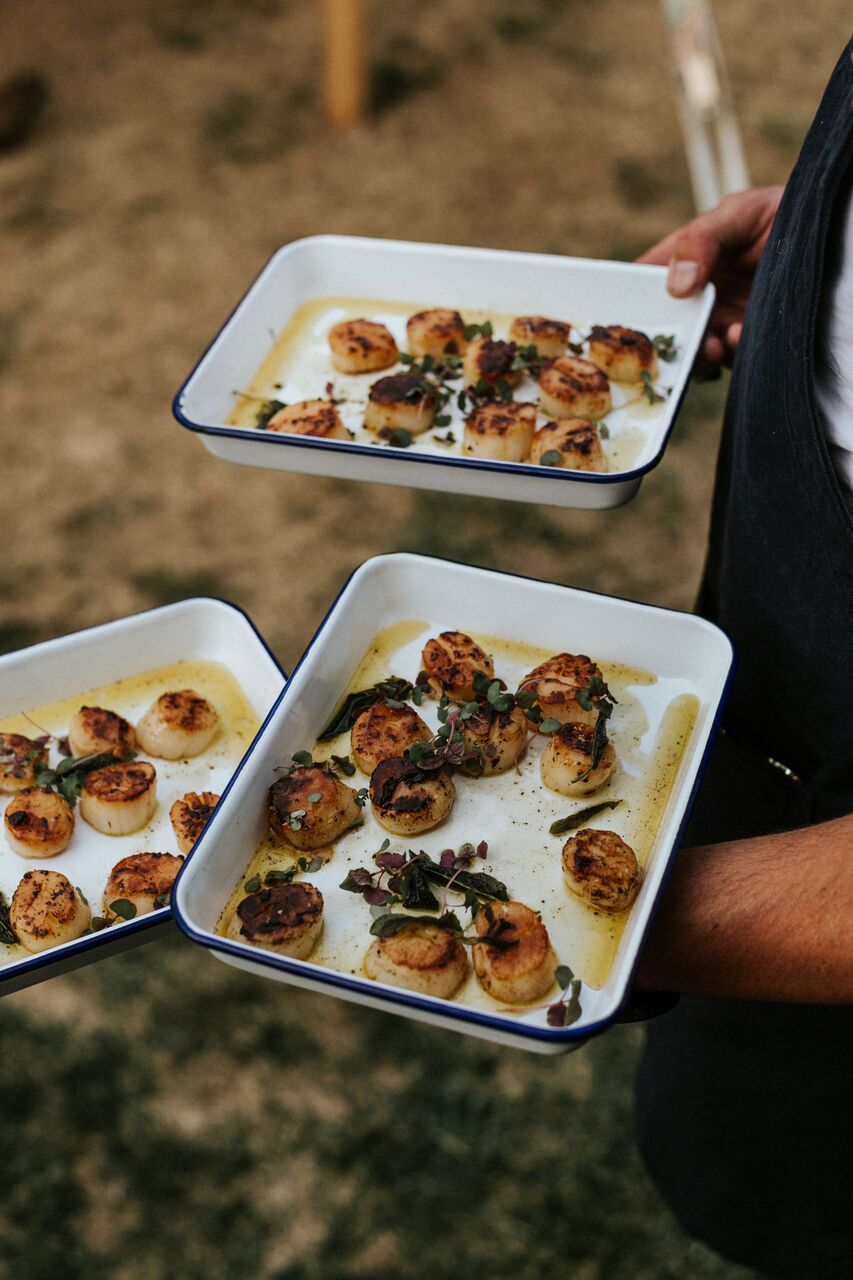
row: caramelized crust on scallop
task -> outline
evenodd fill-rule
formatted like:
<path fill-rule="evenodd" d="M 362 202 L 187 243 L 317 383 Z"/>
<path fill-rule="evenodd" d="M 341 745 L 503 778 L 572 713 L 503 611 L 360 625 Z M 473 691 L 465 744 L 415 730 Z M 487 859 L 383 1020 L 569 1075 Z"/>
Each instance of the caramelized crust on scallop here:
<path fill-rule="evenodd" d="M 423 772 L 410 760 L 402 758 L 384 760 L 375 769 L 370 780 L 369 793 L 375 816 L 382 826 L 398 834 L 412 835 L 430 830 L 439 825 L 449 814 L 455 795 L 455 787 L 450 777 L 442 770 L 435 772 Z"/>
<path fill-rule="evenodd" d="M 600 419 L 608 413 L 612 406 L 609 383 L 605 374 L 594 363 L 575 356 L 563 356 L 544 366 L 540 376 L 540 404 L 544 412 L 557 418 L 573 416 L 588 419 Z"/>
<path fill-rule="evenodd" d="M 533 691 L 546 715 L 563 723 L 572 720 L 593 725 L 597 718 L 597 703 L 601 698 L 591 696 L 592 710 L 588 712 L 577 702 L 576 695 L 579 690 L 588 688 L 593 678 L 603 679 L 600 668 L 588 656 L 563 653 L 551 657 L 532 670 L 521 682 L 520 689 Z"/>
<path fill-rule="evenodd" d="M 466 752 L 476 752 L 479 756 L 479 764 L 463 765 L 463 771 L 474 776 L 491 776 L 505 771 L 513 766 L 521 756 L 527 744 L 530 725 L 522 708 L 516 707 L 506 712 L 499 712 L 485 701 L 474 714 L 461 725 Z"/>
<path fill-rule="evenodd" d="M 368 978 L 441 998 L 451 998 L 466 977 L 468 968 L 464 945 L 449 931 L 424 920 L 406 927 L 394 934 L 375 939 L 365 956 L 364 967 Z"/>
<path fill-rule="evenodd" d="M 541 465 L 544 454 L 558 453 L 559 461 L 549 458 L 549 465 L 574 470 L 603 472 L 608 469 L 606 456 L 603 449 L 599 431 L 595 424 L 579 418 L 566 418 L 546 423 L 534 436 L 530 452 L 530 462 Z"/>
<path fill-rule="evenodd" d="M 428 726 L 410 706 L 395 708 L 382 703 L 376 703 L 361 713 L 353 724 L 351 735 L 351 744 L 353 759 L 360 770 L 369 775 L 382 761 L 401 756 L 417 741 L 429 741 L 432 735 Z"/>
<path fill-rule="evenodd" d="M 491 338 L 478 338 L 468 346 L 463 362 L 463 371 L 464 381 L 467 386 L 476 386 L 481 380 L 493 385 L 501 381 L 513 384 L 517 382 L 521 376 L 520 371 L 511 369 L 517 348 L 515 343 L 502 341 Z"/>
<path fill-rule="evenodd" d="M 137 737 L 142 750 L 159 758 L 174 759 L 197 755 L 209 745 L 215 735 L 219 720 L 218 712 L 207 700 L 192 689 L 165 692 L 160 696 L 144 715 L 137 726 Z"/>
<path fill-rule="evenodd" d="M 318 766 L 305 766 L 293 770 L 273 783 L 269 791 L 268 812 L 270 826 L 274 832 L 284 837 L 296 848 L 309 850 L 331 843 L 352 826 L 362 814 L 353 790 Z"/>
<path fill-rule="evenodd" d="M 10 733 L 0 733 L 0 792 L 18 792 L 35 784 L 37 770 L 48 762 L 48 751 L 46 745 L 40 745 L 26 736 Z"/>
<path fill-rule="evenodd" d="M 398 359 L 398 350 L 393 336 L 386 326 L 362 318 L 339 323 L 330 330 L 329 336 L 332 364 L 340 371 L 346 373 L 359 373 L 379 370 L 393 365 Z"/>
<path fill-rule="evenodd" d="M 494 902 L 482 907 L 476 914 L 475 929 L 480 936 L 488 935 L 497 937 L 501 942 L 513 944 L 504 949 L 490 943 L 475 944 L 473 951 L 475 973 L 483 986 L 494 998 L 509 1003 L 525 1003 L 538 998 L 553 984 L 556 961 L 547 930 L 538 914 L 520 902 Z"/>
<path fill-rule="evenodd" d="M 34 786 L 19 791 L 6 807 L 4 823 L 7 840 L 12 850 L 20 856 L 31 858 L 52 857 L 64 851 L 71 839 L 75 823 L 73 811 L 67 801 L 60 795 L 46 788 Z"/>
<path fill-rule="evenodd" d="M 314 947 L 321 931 L 324 905 L 323 896 L 315 886 L 307 882 L 291 882 L 263 888 L 245 898 L 238 904 L 230 932 L 235 937 L 253 944 L 270 948 L 300 959 L 306 958 Z"/>
<path fill-rule="evenodd" d="M 427 641 L 422 652 L 423 664 L 429 678 L 430 687 L 439 694 L 443 692 L 453 700 L 461 702 L 473 700 L 476 696 L 472 679 L 480 672 L 492 678 L 494 671 L 493 660 L 472 638 L 464 633 L 453 631 L 445 631 Z"/>
<path fill-rule="evenodd" d="M 201 794 L 192 792 L 175 801 L 170 810 L 170 819 L 181 853 L 188 854 L 201 834 L 220 798 L 218 794 L 205 791 Z"/>
<path fill-rule="evenodd" d="M 35 869 L 25 873 L 14 892 L 10 905 L 9 915 L 10 923 L 20 942 L 28 951 L 35 953 L 80 937 L 91 923 L 91 912 L 67 877 L 63 873 L 47 870 Z"/>
<path fill-rule="evenodd" d="M 105 766 L 86 775 L 83 784 L 83 793 L 102 801 L 123 803 L 137 798 L 148 792 L 156 778 L 156 770 L 148 761 L 135 761 Z"/>
<path fill-rule="evenodd" d="M 157 908 L 156 898 L 169 895 L 175 879 L 184 861 L 183 857 L 166 853 L 142 852 L 124 857 L 112 868 L 105 887 L 103 900 L 105 913 L 112 917 L 111 904 L 119 900 L 131 901 L 135 907 L 137 915 L 145 914 Z"/>
<path fill-rule="evenodd" d="M 599 910 L 613 914 L 627 910 L 634 902 L 641 886 L 643 874 L 632 848 L 615 832 L 584 828 L 566 841 L 561 855 L 566 882 L 571 892 Z"/>
<path fill-rule="evenodd" d="M 477 407 L 464 422 L 463 452 L 470 455 L 504 461 L 523 461 L 528 456 L 536 424 L 536 409 L 534 404 L 512 401 L 490 403 Z"/>
<path fill-rule="evenodd" d="M 418 357 L 431 356 L 436 359 L 449 355 L 459 355 L 465 350 L 464 321 L 458 311 L 440 308 L 434 308 L 417 313 L 409 318 L 407 325 L 407 342 L 410 353 Z"/>
<path fill-rule="evenodd" d="M 149 821 L 156 806 L 156 770 L 148 761 L 137 761 L 107 766 L 90 773 L 85 777 L 80 797 L 80 813 L 84 820 L 104 834 L 125 835 L 137 830 Z"/>
<path fill-rule="evenodd" d="M 569 796 L 590 794 L 607 782 L 615 769 L 616 757 L 612 743 L 608 740 L 604 745 L 596 766 L 592 766 L 595 731 L 595 726 L 575 721 L 563 723 L 551 737 L 542 755 L 540 764 L 542 780 L 545 786 L 558 793 Z"/>
<path fill-rule="evenodd" d="M 405 429 L 415 434 L 428 430 L 435 418 L 437 401 L 435 393 L 423 377 L 409 373 L 390 375 L 378 380 L 370 389 L 364 421 L 366 429 L 378 432 L 384 429 Z"/>
<path fill-rule="evenodd" d="M 596 324 L 591 330 L 588 348 L 588 358 L 615 381 L 632 383 L 641 381 L 644 372 L 655 378 L 658 371 L 658 360 L 653 344 L 645 333 L 619 325 L 601 326 Z"/>
<path fill-rule="evenodd" d="M 350 439 L 350 435 L 341 419 L 336 406 L 330 399 L 312 399 L 285 406 L 270 418 L 266 424 L 266 430 L 278 433 L 303 435 L 321 438 Z"/>
<path fill-rule="evenodd" d="M 510 332 L 510 338 L 521 346 L 536 345 L 538 356 L 545 359 L 557 358 L 565 353 L 572 327 L 567 323 L 538 315 L 517 317 L 513 321 Z"/>
<path fill-rule="evenodd" d="M 68 733 L 68 742 L 74 757 L 102 753 L 108 753 L 120 757 L 126 755 L 133 750 L 136 744 L 135 731 L 128 721 L 114 712 L 102 708 L 82 706 L 72 719 Z"/>

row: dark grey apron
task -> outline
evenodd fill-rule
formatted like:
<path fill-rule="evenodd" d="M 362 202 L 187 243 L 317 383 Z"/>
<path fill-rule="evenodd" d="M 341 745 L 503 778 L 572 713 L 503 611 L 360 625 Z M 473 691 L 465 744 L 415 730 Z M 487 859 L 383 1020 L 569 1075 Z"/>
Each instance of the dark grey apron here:
<path fill-rule="evenodd" d="M 739 650 L 739 669 L 720 739 L 694 812 L 687 843 L 700 844 L 788 829 L 853 812 L 853 527 L 829 455 L 813 396 L 816 326 L 822 282 L 853 177 L 853 69 L 850 42 L 835 70 L 788 185 L 755 281 L 731 385 L 718 469 L 709 556 L 698 610 L 727 629 Z M 638 1084 L 638 1139 L 649 1170 L 685 1227 L 724 1254 L 780 1280 L 849 1280 L 853 1275 L 853 1007 L 786 1005 L 684 998 L 672 1012 L 650 1024 Z M 794 783 L 765 759 L 783 760 L 803 781 Z"/>

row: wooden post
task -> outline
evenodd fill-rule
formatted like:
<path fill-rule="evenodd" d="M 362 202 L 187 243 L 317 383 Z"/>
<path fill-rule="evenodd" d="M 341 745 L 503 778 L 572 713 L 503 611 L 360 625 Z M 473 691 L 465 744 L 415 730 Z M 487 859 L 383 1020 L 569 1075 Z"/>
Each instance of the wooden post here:
<path fill-rule="evenodd" d="M 366 106 L 366 80 L 364 14 L 364 0 L 323 0 L 325 63 L 324 69 L 326 114 L 330 123 L 337 127 L 349 127 L 362 122 Z"/>

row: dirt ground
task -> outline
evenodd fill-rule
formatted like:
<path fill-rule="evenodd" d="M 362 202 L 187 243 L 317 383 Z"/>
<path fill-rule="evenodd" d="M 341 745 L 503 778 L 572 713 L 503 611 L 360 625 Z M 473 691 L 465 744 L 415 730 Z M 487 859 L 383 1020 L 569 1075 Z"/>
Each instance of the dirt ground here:
<path fill-rule="evenodd" d="M 692 390 L 666 459 L 629 507 L 612 513 L 572 512 L 234 468 L 214 459 L 170 418 L 170 400 L 204 344 L 273 250 L 300 235 L 330 231 L 630 258 L 693 211 L 657 5 L 648 0 L 436 0 L 371 6 L 372 120 L 351 134 L 330 132 L 319 113 L 319 7 L 304 0 L 6 1 L 0 77 L 34 67 L 50 81 L 49 107 L 26 146 L 0 156 L 0 429 L 5 537 L 0 562 L 0 651 L 187 595 L 215 592 L 247 608 L 287 668 L 292 666 L 346 575 L 369 554 L 400 549 L 434 553 L 668 605 L 690 607 L 700 576 L 724 385 Z M 0 1277 L 307 1277 L 567 1274 L 582 1279 L 743 1276 L 680 1233 L 645 1178 L 630 1139 L 630 1084 L 640 1033 L 621 1030 L 558 1064 L 540 1062 L 236 976 L 178 938 L 3 1000 L 0 1087 L 9 1190 L 0 1209 Z M 755 183 L 784 181 L 850 23 L 841 0 L 718 0 L 716 9 Z"/>

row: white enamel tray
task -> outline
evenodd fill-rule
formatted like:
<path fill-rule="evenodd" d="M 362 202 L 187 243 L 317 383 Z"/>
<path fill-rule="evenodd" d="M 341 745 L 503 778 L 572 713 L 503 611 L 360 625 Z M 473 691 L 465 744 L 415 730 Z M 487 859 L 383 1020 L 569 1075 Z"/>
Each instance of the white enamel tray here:
<path fill-rule="evenodd" d="M 661 461 L 713 306 L 714 290 L 710 285 L 696 298 L 675 301 L 665 290 L 665 268 L 528 253 L 338 236 L 317 236 L 291 242 L 273 257 L 212 342 L 174 398 L 173 411 L 179 423 L 197 432 L 210 452 L 229 461 L 261 467 L 564 506 L 604 509 L 621 505 L 634 496 L 644 475 Z M 413 310 L 438 306 L 498 315 L 543 314 L 584 326 L 594 323 L 627 325 L 650 334 L 675 334 L 678 355 L 672 363 L 662 363 L 658 386 L 669 388 L 667 400 L 652 411 L 644 407 L 608 416 L 611 448 L 630 422 L 633 442 L 623 450 L 631 465 L 601 474 L 448 455 L 447 449 L 424 434 L 408 449 L 396 449 L 371 443 L 365 431 L 353 442 L 284 435 L 227 425 L 237 393 L 246 389 L 273 344 L 301 305 L 324 298 L 356 298 L 365 302 L 360 314 L 387 322 L 405 350 L 405 317 L 382 317 L 380 305 L 371 310 L 369 299 L 406 304 Z M 322 395 L 328 377 L 346 382 L 331 370 L 308 377 L 298 370 L 268 396 L 291 402 Z M 364 389 L 381 374 L 361 375 Z M 352 422 L 341 409 L 347 426 L 356 427 L 360 414 Z M 614 402 L 625 394 L 614 385 Z"/>
<path fill-rule="evenodd" d="M 733 659 L 730 641 L 718 628 L 697 617 L 541 582 L 405 553 L 368 560 L 348 581 L 316 634 L 223 797 L 190 862 L 181 870 L 173 897 L 175 918 L 188 935 L 229 963 L 255 973 L 501 1042 L 544 1052 L 566 1051 L 614 1020 L 625 1002 L 641 943 L 686 819 L 730 681 Z M 541 1010 L 512 1013 L 429 997 L 367 980 L 357 960 L 370 943 L 368 909 L 358 896 L 337 890 L 350 867 L 370 864 L 366 849 L 376 849 L 385 835 L 367 809 L 365 827 L 339 839 L 331 862 L 308 877 L 324 894 L 326 934 L 356 929 L 360 948 L 345 971 L 287 957 L 220 936 L 216 925 L 266 830 L 267 793 L 277 766 L 289 763 L 292 753 L 311 747 L 340 700 L 368 646 L 383 628 L 411 619 L 424 620 L 433 633 L 447 628 L 540 645 L 552 652 L 567 650 L 592 654 L 598 661 L 642 668 L 655 674 L 663 698 L 679 694 L 696 698 L 697 711 L 646 864 L 644 885 L 630 914 L 605 979 L 596 989 L 583 985 L 581 1019 L 570 1027 L 550 1027 Z M 493 838 L 485 868 L 506 882 L 512 895 L 530 855 L 539 857 L 545 880 L 530 897 L 529 880 L 517 896 L 539 909 L 549 930 L 570 896 L 562 883 L 559 839 L 547 834 L 550 812 L 529 848 L 500 837 L 502 813 L 489 822 L 489 800 L 466 813 L 461 787 L 469 798 L 500 779 L 462 782 L 452 816 L 440 828 L 413 841 L 431 853 L 465 839 Z M 577 803 L 548 794 L 556 817 Z M 646 690 L 649 727 L 656 715 L 653 690 Z M 616 812 L 592 825 L 619 827 Z M 391 838 L 394 849 L 414 842 Z M 360 776 L 346 780 L 356 787 L 367 780 Z"/>
<path fill-rule="evenodd" d="M 209 660 L 228 668 L 260 722 L 280 693 L 286 677 L 248 617 L 234 605 L 214 598 L 195 598 L 165 606 L 41 643 L 0 658 L 0 717 L 16 714 L 180 661 Z M 43 867 L 63 872 L 85 895 L 97 916 L 108 872 L 121 857 L 145 849 L 177 852 L 169 818 L 170 803 L 187 790 L 223 790 L 234 766 L 224 763 L 214 744 L 208 753 L 187 764 L 157 760 L 158 806 L 150 825 L 127 838 L 101 835 L 76 816 L 75 834 L 67 851 L 43 862 L 20 858 L 9 849 L 0 830 L 0 886 L 9 901 L 21 876 L 32 867 Z M 152 938 L 172 918 L 169 906 L 37 954 L 26 955 L 21 947 L 0 947 L 0 994 L 7 994 Z M 197 781 L 184 786 L 181 769 Z M 13 797 L 0 795 L 0 810 Z M 118 707 L 126 716 L 131 708 Z"/>

